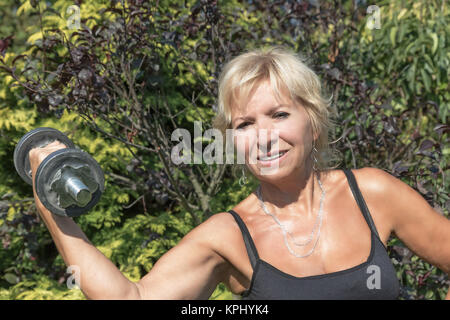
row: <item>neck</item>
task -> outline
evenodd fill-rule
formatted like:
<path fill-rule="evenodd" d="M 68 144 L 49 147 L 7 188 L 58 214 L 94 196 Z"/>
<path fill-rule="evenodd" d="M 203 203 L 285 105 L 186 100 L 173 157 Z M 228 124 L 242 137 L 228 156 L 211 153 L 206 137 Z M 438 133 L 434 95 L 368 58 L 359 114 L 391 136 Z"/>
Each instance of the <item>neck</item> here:
<path fill-rule="evenodd" d="M 308 217 L 316 215 L 319 208 L 319 204 L 322 191 L 317 180 L 317 174 L 322 182 L 322 175 L 313 171 L 312 168 L 306 169 L 300 170 L 298 174 L 292 175 L 287 179 L 280 180 L 276 182 L 266 181 L 261 181 L 260 187 L 261 187 L 260 191 L 264 202 L 271 212 L 276 215 L 298 215 L 299 213 Z"/>

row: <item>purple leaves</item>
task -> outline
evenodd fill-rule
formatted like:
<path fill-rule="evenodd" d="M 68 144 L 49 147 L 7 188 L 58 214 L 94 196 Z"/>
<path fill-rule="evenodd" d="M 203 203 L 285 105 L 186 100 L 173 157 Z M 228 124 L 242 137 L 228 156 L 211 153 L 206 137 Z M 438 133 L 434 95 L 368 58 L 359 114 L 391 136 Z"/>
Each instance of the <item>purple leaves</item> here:
<path fill-rule="evenodd" d="M 12 35 L 5 38 L 1 39 L 0 40 L 0 53 L 3 57 L 4 56 L 7 49 L 11 43 L 13 38 L 14 38 L 14 35 Z"/>

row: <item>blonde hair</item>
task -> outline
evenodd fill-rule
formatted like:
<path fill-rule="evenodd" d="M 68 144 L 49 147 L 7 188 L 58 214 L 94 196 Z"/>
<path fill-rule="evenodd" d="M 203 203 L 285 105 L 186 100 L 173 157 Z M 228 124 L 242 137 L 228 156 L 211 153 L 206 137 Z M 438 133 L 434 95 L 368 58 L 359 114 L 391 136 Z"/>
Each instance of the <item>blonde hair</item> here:
<path fill-rule="evenodd" d="M 337 167 L 339 164 L 329 168 L 329 161 L 338 160 L 337 151 L 330 147 L 329 136 L 333 131 L 335 124 L 330 117 L 336 113 L 331 107 L 331 99 L 326 99 L 322 94 L 322 88 L 319 77 L 305 64 L 304 59 L 297 54 L 287 49 L 280 47 L 268 47 L 247 52 L 235 57 L 224 66 L 219 78 L 219 90 L 217 108 L 217 113 L 213 121 L 213 126 L 221 131 L 225 135 L 225 130 L 231 128 L 231 112 L 233 107 L 245 105 L 245 101 L 261 81 L 269 80 L 273 91 L 279 99 L 282 91 L 288 92 L 292 101 L 299 103 L 304 107 L 310 119 L 314 136 L 318 137 L 314 145 L 318 151 L 316 157 L 319 162 L 315 165 L 319 171 Z"/>

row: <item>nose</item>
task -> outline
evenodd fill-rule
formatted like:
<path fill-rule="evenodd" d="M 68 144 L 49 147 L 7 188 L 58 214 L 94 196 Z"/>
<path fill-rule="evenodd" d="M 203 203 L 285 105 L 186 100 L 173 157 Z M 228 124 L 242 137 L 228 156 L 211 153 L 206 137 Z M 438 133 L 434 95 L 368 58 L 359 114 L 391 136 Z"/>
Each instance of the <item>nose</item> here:
<path fill-rule="evenodd" d="M 278 129 L 274 129 L 270 127 L 260 127 L 259 129 L 258 127 L 257 138 L 257 146 L 259 151 L 260 149 L 260 153 L 265 154 L 272 151 L 273 147 L 278 145 L 279 135 L 279 131 Z"/>

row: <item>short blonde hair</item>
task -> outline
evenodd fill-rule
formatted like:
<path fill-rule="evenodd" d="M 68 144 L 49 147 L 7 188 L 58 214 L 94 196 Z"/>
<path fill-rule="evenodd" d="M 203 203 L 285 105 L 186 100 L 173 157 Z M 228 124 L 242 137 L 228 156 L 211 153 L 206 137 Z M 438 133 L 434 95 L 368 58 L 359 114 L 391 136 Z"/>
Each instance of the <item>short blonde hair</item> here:
<path fill-rule="evenodd" d="M 331 108 L 331 99 L 326 99 L 322 94 L 322 88 L 319 77 L 310 69 L 299 55 L 285 48 L 279 47 L 268 47 L 247 52 L 235 57 L 224 66 L 219 78 L 219 90 L 217 108 L 217 113 L 213 121 L 213 126 L 225 135 L 226 129 L 231 129 L 231 114 L 232 108 L 238 106 L 249 97 L 251 93 L 261 81 L 269 80 L 273 91 L 279 99 L 282 91 L 288 92 L 292 101 L 299 103 L 304 107 L 310 119 L 313 131 L 313 135 L 318 137 L 314 144 L 318 151 L 317 158 L 318 162 L 316 166 L 319 171 L 330 169 L 328 163 L 332 160 L 338 160 L 337 151 L 331 148 L 329 142 L 329 134 L 333 132 L 335 125 L 330 116 L 336 113 Z"/>

